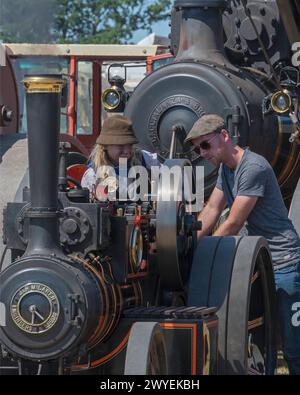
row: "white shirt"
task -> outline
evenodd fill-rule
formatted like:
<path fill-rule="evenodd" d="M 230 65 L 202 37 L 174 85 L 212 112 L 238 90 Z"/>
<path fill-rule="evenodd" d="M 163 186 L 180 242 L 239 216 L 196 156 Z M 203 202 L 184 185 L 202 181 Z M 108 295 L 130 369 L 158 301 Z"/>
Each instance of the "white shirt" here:
<path fill-rule="evenodd" d="M 106 179 L 104 178 L 115 176 L 115 172 L 114 172 L 112 167 L 104 165 L 95 172 L 93 168 L 91 167 L 88 168 L 83 175 L 81 182 L 81 186 L 87 188 L 91 191 L 93 191 L 93 189 L 99 179 Z M 147 169 L 151 169 L 152 166 L 161 166 L 157 156 L 157 153 L 152 153 L 145 150 L 141 150 Z"/>

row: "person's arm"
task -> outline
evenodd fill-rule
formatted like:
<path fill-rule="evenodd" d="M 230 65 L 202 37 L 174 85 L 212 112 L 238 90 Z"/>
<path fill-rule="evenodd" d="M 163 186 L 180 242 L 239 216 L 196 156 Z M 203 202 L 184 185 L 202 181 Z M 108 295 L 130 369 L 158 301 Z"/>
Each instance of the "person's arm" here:
<path fill-rule="evenodd" d="M 81 185 L 83 188 L 87 188 L 91 191 L 92 191 L 94 184 L 95 186 L 96 180 L 96 176 L 94 171 L 91 167 L 87 169 L 83 175 L 81 181 Z"/>
<path fill-rule="evenodd" d="M 263 198 L 271 169 L 269 165 L 261 163 L 256 163 L 252 162 L 245 167 L 238 180 L 238 189 L 236 198 L 235 198 L 228 217 L 224 223 L 214 232 L 214 236 L 218 236 L 237 235 L 243 226 L 251 212 L 254 208 L 259 198 Z"/>
<path fill-rule="evenodd" d="M 234 201 L 232 206 L 228 217 L 223 224 L 222 223 L 214 233 L 213 236 L 218 236 L 237 235 L 243 226 L 248 217 L 255 205 L 258 199 L 258 196 L 237 196 Z"/>
<path fill-rule="evenodd" d="M 199 241 L 203 236 L 204 236 L 210 233 L 213 228 L 216 224 L 224 207 L 225 207 L 226 201 L 223 191 L 216 187 L 215 187 L 206 205 L 203 209 L 198 216 L 198 220 L 202 222 L 202 229 L 197 232 L 197 237 Z"/>

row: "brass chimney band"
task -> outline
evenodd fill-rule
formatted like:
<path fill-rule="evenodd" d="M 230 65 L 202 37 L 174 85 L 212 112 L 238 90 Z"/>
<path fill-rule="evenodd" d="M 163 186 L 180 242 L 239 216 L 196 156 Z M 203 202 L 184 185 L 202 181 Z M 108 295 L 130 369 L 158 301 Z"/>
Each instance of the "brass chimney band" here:
<path fill-rule="evenodd" d="M 32 77 L 27 77 L 22 81 L 24 85 L 27 92 L 28 93 L 58 93 L 62 92 L 62 90 L 65 84 L 65 81 L 56 77 L 42 76 L 34 76 Z"/>

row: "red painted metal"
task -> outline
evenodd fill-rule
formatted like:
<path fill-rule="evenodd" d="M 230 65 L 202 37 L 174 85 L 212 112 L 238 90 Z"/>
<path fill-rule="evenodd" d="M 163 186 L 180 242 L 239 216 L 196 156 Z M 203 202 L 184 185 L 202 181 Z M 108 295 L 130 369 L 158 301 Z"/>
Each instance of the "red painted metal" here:
<path fill-rule="evenodd" d="M 76 164 L 69 166 L 67 169 L 67 174 L 68 176 L 73 178 L 80 183 L 83 176 L 83 175 L 87 169 L 87 166 L 83 164 Z M 69 186 L 73 187 L 75 185 L 70 181 L 68 181 Z"/>
<path fill-rule="evenodd" d="M 8 108 L 13 111 L 13 117 L 12 121 L 8 123 L 4 126 L 0 127 L 0 135 L 5 134 L 13 134 L 18 132 L 20 127 L 20 111 L 18 97 L 17 83 L 11 62 L 9 57 L 6 55 L 6 66 L 0 66 L 0 105 L 4 105 Z"/>
<path fill-rule="evenodd" d="M 152 73 L 153 69 L 153 63 L 157 60 L 159 59 L 172 57 L 172 54 L 169 52 L 165 53 L 163 53 L 158 55 L 152 56 L 147 57 L 146 63 L 147 67 L 147 74 L 148 74 Z"/>
<path fill-rule="evenodd" d="M 68 134 L 60 134 L 60 141 L 65 142 L 69 142 L 71 145 L 71 151 L 74 151 L 79 152 L 83 154 L 88 157 L 90 152 L 80 140 L 76 137 L 74 137 Z"/>
<path fill-rule="evenodd" d="M 70 64 L 69 75 L 70 79 L 69 98 L 68 115 L 69 135 L 71 136 L 75 136 L 76 132 L 76 110 L 75 106 L 76 96 L 76 80 L 77 66 L 77 62 L 76 57 L 72 56 L 70 59 Z"/>

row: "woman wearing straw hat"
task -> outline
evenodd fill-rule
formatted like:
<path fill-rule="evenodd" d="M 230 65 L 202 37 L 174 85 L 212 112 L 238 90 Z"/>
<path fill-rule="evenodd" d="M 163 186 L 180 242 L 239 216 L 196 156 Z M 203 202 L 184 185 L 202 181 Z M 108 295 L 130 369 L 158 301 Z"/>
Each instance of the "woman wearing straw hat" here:
<path fill-rule="evenodd" d="M 119 166 L 120 160 L 127 162 L 129 168 L 134 165 L 144 166 L 148 170 L 153 166 L 159 166 L 160 164 L 157 158 L 157 154 L 134 148 L 133 145 L 138 143 L 133 131 L 132 122 L 126 117 L 122 115 L 113 115 L 104 120 L 101 133 L 97 139 L 90 156 L 90 165 L 84 174 L 81 183 L 82 187 L 87 187 L 90 191 L 92 196 L 96 194 L 97 200 L 103 200 L 108 192 L 113 192 L 118 189 Z"/>

